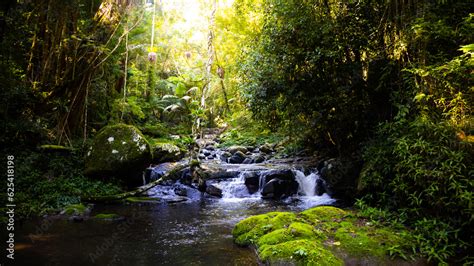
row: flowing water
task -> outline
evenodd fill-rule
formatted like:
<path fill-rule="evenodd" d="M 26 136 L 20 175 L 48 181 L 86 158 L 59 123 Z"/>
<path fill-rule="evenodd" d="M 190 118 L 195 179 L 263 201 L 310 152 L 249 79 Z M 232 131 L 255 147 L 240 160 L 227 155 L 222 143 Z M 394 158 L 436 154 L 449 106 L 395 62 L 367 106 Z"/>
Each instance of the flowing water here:
<path fill-rule="evenodd" d="M 264 181 L 260 181 L 260 189 L 251 195 L 244 183 L 245 177 L 250 171 L 240 171 L 239 177 L 217 181 L 213 184 L 222 189 L 223 198 L 214 198 L 202 194 L 196 190 L 178 183 L 167 186 L 158 186 L 149 192 L 149 196 L 171 199 L 185 193 L 186 201 L 172 204 L 168 203 L 100 204 L 94 206 L 91 216 L 100 213 L 116 213 L 124 218 L 113 221 L 90 219 L 80 222 L 49 218 L 26 222 L 18 228 L 17 249 L 15 262 L 19 265 L 257 265 L 257 258 L 252 250 L 235 246 L 232 239 L 231 230 L 237 222 L 249 216 L 270 211 L 298 211 L 317 205 L 330 204 L 335 201 L 326 194 L 315 196 L 318 176 L 315 172 L 307 175 L 300 171 L 292 170 L 299 185 L 299 193 L 282 201 L 262 200 L 259 195 Z M 260 170 L 262 177 L 267 170 Z"/>

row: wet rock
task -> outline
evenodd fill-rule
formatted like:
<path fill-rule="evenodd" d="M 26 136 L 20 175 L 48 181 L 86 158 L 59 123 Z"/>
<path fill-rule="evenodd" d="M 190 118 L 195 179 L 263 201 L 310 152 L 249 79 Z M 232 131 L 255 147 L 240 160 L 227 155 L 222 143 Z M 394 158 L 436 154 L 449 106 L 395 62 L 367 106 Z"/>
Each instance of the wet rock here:
<path fill-rule="evenodd" d="M 241 163 L 244 164 L 252 164 L 253 163 L 253 159 L 249 158 L 245 158 L 243 162 Z"/>
<path fill-rule="evenodd" d="M 215 149 L 215 147 L 211 145 L 207 145 L 206 148 L 206 149 L 210 151 L 214 151 Z"/>
<path fill-rule="evenodd" d="M 237 151 L 229 158 L 228 162 L 232 164 L 239 164 L 243 162 L 246 158 L 245 154 L 244 153 L 240 151 Z"/>
<path fill-rule="evenodd" d="M 202 151 L 202 155 L 203 154 L 206 156 L 210 156 L 211 154 L 211 152 L 209 150 L 205 149 Z"/>
<path fill-rule="evenodd" d="M 246 146 L 246 149 L 250 152 L 254 152 L 255 148 L 254 146 Z"/>
<path fill-rule="evenodd" d="M 185 152 L 183 151 L 177 146 L 171 143 L 157 143 L 152 147 L 153 159 L 153 163 L 158 164 L 158 163 L 178 161 L 184 157 Z"/>
<path fill-rule="evenodd" d="M 271 170 L 264 173 L 262 173 L 264 181 L 266 183 L 273 179 L 277 179 L 289 181 L 296 181 L 292 170 L 288 169 L 283 169 L 279 170 Z"/>
<path fill-rule="evenodd" d="M 324 194 L 325 193 L 326 193 L 325 183 L 324 180 L 320 179 L 317 179 L 316 181 L 316 185 L 315 194 L 318 196 L 320 196 Z"/>
<path fill-rule="evenodd" d="M 87 216 L 90 214 L 91 210 L 90 206 L 86 206 L 80 203 L 81 204 L 72 204 L 65 207 L 60 213 L 60 215 L 73 216 Z"/>
<path fill-rule="evenodd" d="M 203 160 L 207 157 L 203 154 L 199 154 L 198 157 L 199 159 Z"/>
<path fill-rule="evenodd" d="M 160 178 L 176 166 L 176 163 L 163 163 L 154 167 L 148 168 L 146 169 L 145 174 L 145 182 L 148 183 L 152 181 L 158 180 Z"/>
<path fill-rule="evenodd" d="M 244 154 L 249 151 L 246 149 L 248 148 L 241 146 L 233 146 L 229 148 L 228 147 L 228 152 L 231 152 L 229 153 L 234 154 L 239 151 L 240 152 Z"/>
<path fill-rule="evenodd" d="M 224 162 L 228 162 L 228 157 L 229 159 L 232 155 L 231 153 L 226 151 L 227 152 L 223 152 L 220 156 L 220 160 Z"/>
<path fill-rule="evenodd" d="M 269 154 L 273 152 L 273 149 L 271 145 L 267 143 L 264 144 L 259 147 L 259 151 L 264 153 Z"/>
<path fill-rule="evenodd" d="M 221 198 L 222 196 L 222 190 L 214 185 L 213 184 L 206 186 L 206 193 L 208 193 L 210 195 Z"/>
<path fill-rule="evenodd" d="M 72 216 L 68 218 L 69 221 L 76 222 L 82 222 L 84 221 L 84 217 L 82 216 Z"/>
<path fill-rule="evenodd" d="M 224 169 L 221 170 L 212 172 L 209 176 L 209 179 L 224 179 L 235 178 L 237 177 L 239 173 L 236 171 L 227 171 Z"/>
<path fill-rule="evenodd" d="M 152 156 L 150 146 L 140 131 L 136 128 L 132 126 L 123 124 L 119 124 L 111 126 L 107 126 L 100 130 L 98 134 L 94 138 L 93 142 L 85 156 L 85 174 L 94 177 L 117 177 L 123 180 L 130 186 L 140 185 L 143 183 L 142 172 L 151 162 Z"/>
<path fill-rule="evenodd" d="M 165 199 L 166 203 L 177 203 L 187 201 L 188 199 L 187 197 L 179 196 L 171 198 L 168 199 Z"/>
<path fill-rule="evenodd" d="M 186 197 L 187 195 L 187 190 L 185 188 L 181 187 L 175 187 L 177 188 L 173 188 L 175 189 L 173 190 L 176 195 Z"/>
<path fill-rule="evenodd" d="M 244 182 L 250 194 L 256 193 L 259 189 L 260 176 L 259 175 L 257 172 L 248 172 L 250 173 L 246 173 L 244 177 L 245 179 L 245 181 Z"/>
<path fill-rule="evenodd" d="M 261 163 L 265 161 L 265 157 L 261 155 L 257 155 L 254 159 L 254 163 Z"/>
<path fill-rule="evenodd" d="M 261 193 L 263 199 L 273 199 L 277 200 L 285 198 L 292 195 L 296 194 L 298 189 L 298 183 L 295 181 L 287 180 L 283 180 L 278 178 L 274 178 L 264 185 L 264 186 Z"/>

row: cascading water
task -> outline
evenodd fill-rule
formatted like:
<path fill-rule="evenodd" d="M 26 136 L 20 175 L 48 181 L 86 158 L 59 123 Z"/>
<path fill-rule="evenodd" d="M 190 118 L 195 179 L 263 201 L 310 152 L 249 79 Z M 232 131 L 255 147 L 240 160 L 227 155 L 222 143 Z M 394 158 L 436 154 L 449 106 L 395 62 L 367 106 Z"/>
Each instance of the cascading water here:
<path fill-rule="evenodd" d="M 320 178 L 319 174 L 315 172 L 310 173 L 309 175 L 305 175 L 302 171 L 294 170 L 295 180 L 299 183 L 298 192 L 299 196 L 298 199 L 300 202 L 300 207 L 305 208 L 310 208 L 319 205 L 333 204 L 336 200 L 332 198 L 326 193 L 324 193 L 320 196 L 316 195 L 318 190 L 322 191 L 321 187 L 319 190 L 317 186 L 322 184 L 322 182 L 317 182 Z"/>
<path fill-rule="evenodd" d="M 260 197 L 259 193 L 250 194 L 245 184 L 245 179 L 248 172 L 243 172 L 239 173 L 238 177 L 218 183 L 218 187 L 222 189 L 222 198 L 227 201 L 232 200 L 252 199 Z"/>
<path fill-rule="evenodd" d="M 298 170 L 294 170 L 295 178 L 299 185 L 298 192 L 298 194 L 305 196 L 314 196 L 316 195 L 316 191 L 317 181 L 319 179 L 319 175 L 316 173 L 310 173 L 310 174 L 306 176 L 303 172 Z"/>

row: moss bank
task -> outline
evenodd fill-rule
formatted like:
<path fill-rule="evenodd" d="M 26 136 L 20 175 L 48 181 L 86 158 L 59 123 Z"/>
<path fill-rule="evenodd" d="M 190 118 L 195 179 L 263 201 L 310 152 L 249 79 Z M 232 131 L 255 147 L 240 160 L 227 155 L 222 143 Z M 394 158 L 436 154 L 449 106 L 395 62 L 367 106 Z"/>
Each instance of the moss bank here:
<path fill-rule="evenodd" d="M 299 213 L 283 212 L 274 212 L 250 217 L 238 223 L 232 231 L 235 243 L 241 246 L 255 246 L 261 259 L 264 263 L 273 264 L 320 265 L 343 265 L 343 257 L 369 258 L 381 261 L 388 259 L 388 255 L 407 253 L 412 241 L 406 231 L 401 231 L 386 227 L 373 225 L 360 217 L 355 212 L 342 210 L 338 208 L 326 206 L 320 206 Z"/>

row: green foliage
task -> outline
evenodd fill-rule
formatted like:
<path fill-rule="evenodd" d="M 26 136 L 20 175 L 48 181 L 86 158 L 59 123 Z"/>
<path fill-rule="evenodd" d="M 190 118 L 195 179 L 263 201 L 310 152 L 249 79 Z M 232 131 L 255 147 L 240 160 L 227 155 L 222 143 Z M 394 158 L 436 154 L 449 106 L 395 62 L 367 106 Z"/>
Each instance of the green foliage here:
<path fill-rule="evenodd" d="M 329 10 L 333 16 L 328 16 L 324 7 L 305 1 L 268 1 L 263 21 L 262 34 L 247 55 L 247 61 L 242 66 L 242 71 L 245 78 L 246 96 L 254 116 L 273 128 L 284 128 L 289 135 L 305 139 L 310 143 L 338 149 L 350 149 L 364 134 L 364 117 L 367 111 L 368 99 L 364 91 L 362 55 L 367 50 L 363 46 L 367 41 L 367 28 L 365 18 L 365 2 L 358 5 L 346 4 L 351 13 L 334 7 Z"/>
<path fill-rule="evenodd" d="M 83 176 L 83 172 L 84 166 L 81 152 L 76 150 L 69 155 L 59 152 L 48 153 L 31 150 L 25 150 L 20 153 L 16 153 L 17 173 L 15 198 L 17 202 L 17 207 L 18 219 L 45 214 L 59 210 L 68 205 L 80 203 L 82 197 L 87 196 L 114 195 L 123 191 L 119 185 L 112 183 L 106 183 L 99 181 L 90 180 Z"/>

